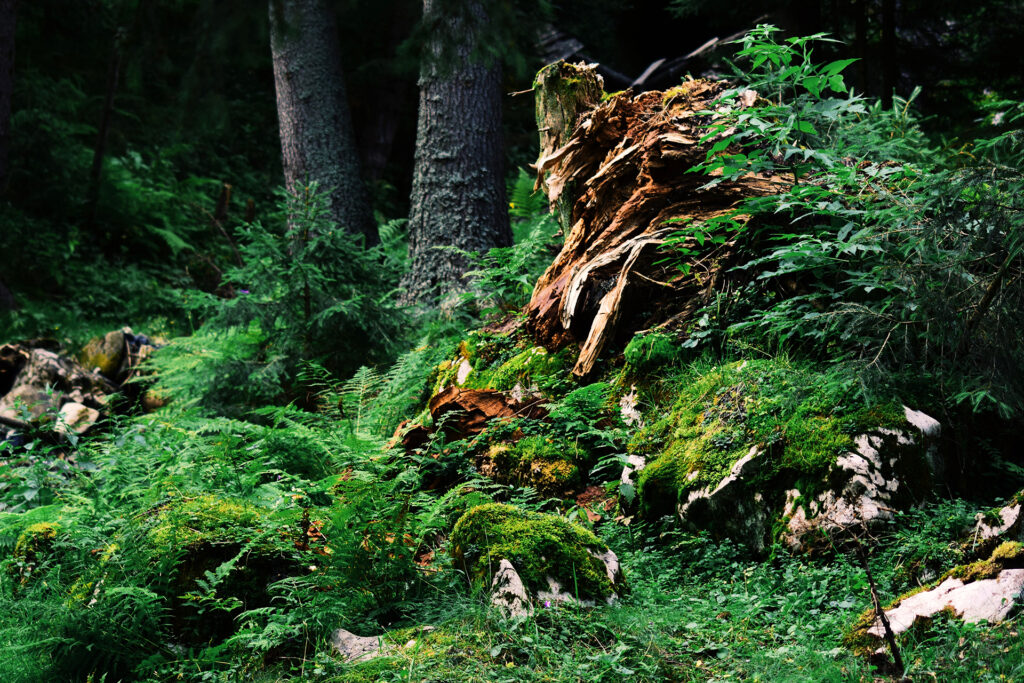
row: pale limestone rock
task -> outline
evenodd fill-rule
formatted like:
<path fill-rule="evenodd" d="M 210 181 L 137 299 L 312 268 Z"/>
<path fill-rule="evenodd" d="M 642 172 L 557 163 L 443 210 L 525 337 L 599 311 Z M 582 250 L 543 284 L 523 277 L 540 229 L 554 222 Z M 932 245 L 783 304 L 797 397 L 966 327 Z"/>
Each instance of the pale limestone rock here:
<path fill-rule="evenodd" d="M 838 457 L 826 479 L 830 484 L 827 490 L 812 499 L 803 499 L 798 489 L 787 490 L 783 514 L 787 526 L 780 538 L 794 550 L 803 549 L 808 536 L 817 530 L 828 534 L 848 529 L 876 525 L 892 519 L 895 511 L 912 492 L 911 483 L 903 480 L 901 472 L 906 470 L 904 459 L 918 457 L 920 447 L 925 449 L 925 461 L 934 482 L 942 470 L 934 441 L 941 431 L 938 422 L 923 413 L 904 407 L 907 420 L 921 432 L 915 437 L 901 430 L 880 429 L 873 433 L 858 435 L 854 440 L 854 449 Z"/>
<path fill-rule="evenodd" d="M 987 516 L 983 513 L 979 513 L 976 517 L 976 526 L 974 534 L 975 540 L 987 540 L 1006 535 L 1011 540 L 1024 540 L 1024 524 L 1022 524 L 1021 513 L 1022 506 L 1018 501 L 1001 508 L 998 512 L 1000 521 L 994 524 L 989 522 Z"/>
<path fill-rule="evenodd" d="M 55 431 L 61 434 L 73 433 L 77 435 L 82 435 L 99 419 L 100 415 L 99 411 L 77 402 L 69 402 L 61 406 Z"/>
<path fill-rule="evenodd" d="M 768 513 L 762 494 L 753 490 L 751 484 L 761 466 L 758 446 L 754 446 L 734 464 L 729 473 L 713 489 L 707 487 L 689 492 L 686 501 L 678 506 L 677 511 L 681 520 L 698 528 L 709 528 L 718 526 L 730 536 L 746 543 L 756 552 L 764 551 L 769 524 Z M 691 473 L 695 479 L 697 473 Z"/>
<path fill-rule="evenodd" d="M 528 593 L 518 573 L 510 562 L 506 559 L 502 559 L 492 581 L 491 588 L 491 604 L 505 611 L 510 617 L 515 618 L 531 615 L 533 611 Z"/>
<path fill-rule="evenodd" d="M 331 648 L 340 655 L 345 661 L 350 662 L 368 661 L 372 659 L 390 654 L 391 648 L 382 645 L 380 638 L 376 636 L 358 636 L 344 629 L 338 629 L 331 637 Z"/>
<path fill-rule="evenodd" d="M 473 370 L 473 367 L 467 358 L 463 357 L 457 369 L 456 378 L 456 384 L 462 386 L 466 381 Z"/>
<path fill-rule="evenodd" d="M 977 622 L 986 621 L 992 623 L 1003 621 L 1019 603 L 1024 587 L 1024 569 L 1004 569 L 995 577 L 964 584 L 961 580 L 954 578 L 947 579 L 931 590 L 919 593 L 902 600 L 898 606 L 885 612 L 894 633 L 899 634 L 910 628 L 918 619 L 931 617 L 947 608 L 951 608 L 957 616 L 967 622 Z M 866 633 L 880 639 L 884 637 L 884 629 L 879 619 Z"/>

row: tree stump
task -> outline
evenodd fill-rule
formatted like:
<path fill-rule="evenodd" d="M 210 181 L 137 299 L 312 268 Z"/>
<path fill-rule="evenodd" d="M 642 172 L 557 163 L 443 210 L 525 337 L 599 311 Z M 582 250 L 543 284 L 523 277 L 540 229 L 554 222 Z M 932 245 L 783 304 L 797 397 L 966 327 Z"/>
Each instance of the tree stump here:
<path fill-rule="evenodd" d="M 717 244 L 692 237 L 679 245 L 693 250 L 685 269 L 662 248 L 666 239 L 685 225 L 702 225 L 733 210 L 744 199 L 778 192 L 789 186 L 783 178 L 751 174 L 738 180 L 707 187 L 707 176 L 689 171 L 705 160 L 712 141 L 702 142 L 728 83 L 692 79 L 671 90 L 633 94 L 630 90 L 601 100 L 599 77 L 586 65 L 555 64 L 542 71 L 536 81 L 537 120 L 540 128 L 541 150 L 536 164 L 537 186 L 545 191 L 566 235 L 562 251 L 536 284 L 527 312 L 527 329 L 539 343 L 553 349 L 576 341 L 582 348 L 573 372 L 579 378 L 590 373 L 609 340 L 672 320 L 680 323 L 712 298 L 734 258 L 737 243 L 732 238 Z"/>

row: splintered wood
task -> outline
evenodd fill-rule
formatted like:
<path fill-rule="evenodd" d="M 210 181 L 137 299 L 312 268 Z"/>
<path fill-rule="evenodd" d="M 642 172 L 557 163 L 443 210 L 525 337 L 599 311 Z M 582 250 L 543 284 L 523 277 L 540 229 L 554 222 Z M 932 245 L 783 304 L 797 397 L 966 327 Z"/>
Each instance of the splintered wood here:
<path fill-rule="evenodd" d="M 541 154 L 535 165 L 538 189 L 543 189 L 565 232 L 564 248 L 536 284 L 528 310 L 528 328 L 538 342 L 553 348 L 577 341 L 582 349 L 573 371 L 576 376 L 587 376 L 611 338 L 631 336 L 637 329 L 685 319 L 711 298 L 734 258 L 736 244 L 731 241 L 699 250 L 686 274 L 665 259 L 671 255 L 661 249 L 665 239 L 688 219 L 699 224 L 729 211 L 745 198 L 780 192 L 787 184 L 782 178 L 753 175 L 704 189 L 708 176 L 688 171 L 705 160 L 709 143 L 701 143 L 712 115 L 697 113 L 717 110 L 716 100 L 729 86 L 721 81 L 689 80 L 673 90 L 617 94 L 598 104 L 594 92 L 602 87 L 593 66 L 558 64 L 546 68 L 537 79 L 537 117 L 541 135 Z M 741 99 L 746 107 L 753 103 L 753 92 Z M 698 250 L 696 243 L 680 245 Z"/>

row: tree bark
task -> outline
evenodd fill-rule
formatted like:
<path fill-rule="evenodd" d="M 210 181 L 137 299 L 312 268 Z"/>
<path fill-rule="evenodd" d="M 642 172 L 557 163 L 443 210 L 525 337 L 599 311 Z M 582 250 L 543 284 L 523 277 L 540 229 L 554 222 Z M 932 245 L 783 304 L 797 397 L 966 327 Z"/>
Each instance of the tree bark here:
<path fill-rule="evenodd" d="M 512 240 L 504 188 L 500 66 L 484 64 L 474 57 L 478 33 L 488 20 L 481 0 L 463 0 L 463 15 L 443 18 L 456 44 L 446 44 L 435 31 L 427 43 L 420 76 L 420 99 L 409 227 L 411 268 L 403 282 L 405 303 L 425 301 L 438 287 L 444 297 L 465 290 L 469 284 L 462 278 L 469 265 L 464 257 L 454 252 L 435 248 L 449 246 L 468 251 L 482 252 L 491 248 L 510 245 Z M 424 22 L 439 21 L 437 0 L 424 0 Z"/>
<path fill-rule="evenodd" d="M 315 181 L 328 197 L 328 210 L 333 221 L 354 233 L 364 235 L 368 246 L 379 242 L 361 172 L 341 66 L 340 49 L 334 16 L 324 0 L 270 0 L 271 43 L 284 174 L 287 188 L 293 194 L 300 194 L 303 187 Z"/>
<path fill-rule="evenodd" d="M 867 91 L 867 23 L 867 13 L 866 0 L 856 0 L 854 4 L 855 24 L 855 36 L 854 40 L 855 54 L 859 61 L 856 63 L 857 83 L 860 95 L 866 95 Z"/>
<path fill-rule="evenodd" d="M 896 0 L 882 0 L 882 47 L 883 77 L 882 96 L 883 106 L 888 109 L 892 106 L 898 71 L 896 48 Z"/>
<path fill-rule="evenodd" d="M 122 49 L 127 32 L 125 28 L 118 28 L 115 33 L 112 51 L 109 63 L 104 99 L 104 103 L 101 115 L 89 178 L 88 205 L 88 221 L 90 225 L 95 223 L 102 180 L 102 171 L 110 125 L 114 111 L 114 102 L 119 82 L 123 53 Z"/>
<path fill-rule="evenodd" d="M 0 197 L 6 192 L 9 179 L 9 158 L 11 103 L 14 75 L 16 12 L 17 0 L 0 0 Z"/>

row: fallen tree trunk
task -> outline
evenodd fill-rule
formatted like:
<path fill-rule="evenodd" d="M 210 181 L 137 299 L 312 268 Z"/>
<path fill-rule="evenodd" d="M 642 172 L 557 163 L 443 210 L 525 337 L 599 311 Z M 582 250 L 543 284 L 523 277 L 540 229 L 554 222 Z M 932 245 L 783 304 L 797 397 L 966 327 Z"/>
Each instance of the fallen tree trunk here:
<path fill-rule="evenodd" d="M 640 326 L 651 327 L 670 319 L 681 324 L 713 296 L 735 256 L 735 242 L 699 244 L 695 237 L 678 245 L 696 253 L 682 270 L 662 248 L 666 239 L 684 225 L 699 224 L 731 212 L 743 199 L 777 193 L 789 185 L 783 178 L 751 174 L 736 181 L 707 186 L 708 177 L 689 171 L 705 160 L 710 142 L 702 143 L 720 95 L 730 86 L 723 82 L 690 79 L 675 89 L 634 94 L 630 90 L 601 100 L 601 81 L 593 66 L 558 63 L 543 70 L 535 83 L 541 150 L 536 165 L 538 188 L 544 190 L 566 236 L 561 253 L 537 282 L 527 312 L 527 329 L 539 343 L 553 349 L 576 341 L 582 348 L 573 372 L 581 377 L 590 373 L 605 346 L 616 334 L 632 334 Z M 754 92 L 741 100 L 753 104 Z"/>

